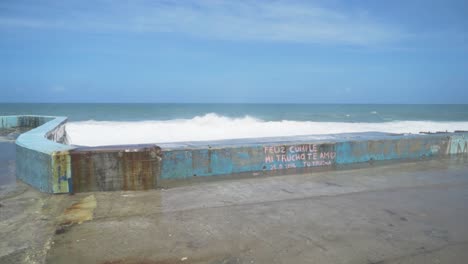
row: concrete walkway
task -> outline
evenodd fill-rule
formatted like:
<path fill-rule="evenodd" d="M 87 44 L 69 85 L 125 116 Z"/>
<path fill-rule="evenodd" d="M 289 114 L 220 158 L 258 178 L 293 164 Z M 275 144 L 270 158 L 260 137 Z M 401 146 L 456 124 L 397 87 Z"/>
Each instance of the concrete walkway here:
<path fill-rule="evenodd" d="M 71 196 L 41 194 L 20 183 L 8 192 L 0 193 L 0 263 L 238 263 L 466 263 L 468 256 L 468 157 L 454 159 L 432 160 L 374 166 L 358 169 L 322 172 L 311 174 L 208 182 L 162 190 L 131 192 L 83 193 Z"/>

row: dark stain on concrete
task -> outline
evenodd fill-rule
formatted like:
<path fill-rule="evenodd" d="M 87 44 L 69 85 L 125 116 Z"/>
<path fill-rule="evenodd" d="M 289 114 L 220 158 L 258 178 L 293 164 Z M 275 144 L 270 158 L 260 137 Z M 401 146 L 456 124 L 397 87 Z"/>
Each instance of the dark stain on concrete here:
<path fill-rule="evenodd" d="M 59 216 L 59 224 L 55 231 L 55 234 L 62 234 L 66 232 L 75 224 L 80 224 L 86 221 L 89 221 L 93 219 L 93 214 L 97 204 L 94 195 L 89 196 L 84 198 L 78 202 L 73 204 L 69 207 L 65 209 L 65 210 L 61 216 Z"/>
<path fill-rule="evenodd" d="M 397 213 L 393 211 L 388 209 L 384 209 L 384 211 L 393 216 L 399 217 L 397 218 L 401 221 L 408 221 L 408 219 L 406 217 L 402 216 Z"/>
<path fill-rule="evenodd" d="M 331 186 L 340 187 L 344 187 L 342 185 L 327 181 L 328 182 L 325 182 L 326 185 Z"/>

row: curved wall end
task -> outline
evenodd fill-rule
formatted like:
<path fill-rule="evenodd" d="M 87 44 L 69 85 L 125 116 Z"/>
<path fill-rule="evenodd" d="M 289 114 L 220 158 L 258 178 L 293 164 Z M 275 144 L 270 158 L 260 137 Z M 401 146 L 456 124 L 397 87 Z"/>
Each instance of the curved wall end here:
<path fill-rule="evenodd" d="M 6 116 L 0 117 L 0 128 L 30 128 L 30 130 L 20 135 L 16 141 L 16 174 L 19 179 L 38 189 L 43 192 L 54 193 L 67 193 L 70 191 L 68 182 L 71 180 L 71 170 L 69 153 L 68 151 L 76 147 L 67 145 L 68 141 L 65 129 L 66 117 L 42 116 L 26 116 Z"/>

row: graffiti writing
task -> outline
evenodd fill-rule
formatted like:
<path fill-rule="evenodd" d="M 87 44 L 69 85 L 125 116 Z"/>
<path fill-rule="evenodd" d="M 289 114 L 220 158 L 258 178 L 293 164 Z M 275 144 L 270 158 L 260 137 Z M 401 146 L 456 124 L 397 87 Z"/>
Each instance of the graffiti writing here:
<path fill-rule="evenodd" d="M 336 157 L 336 153 L 331 145 L 323 146 L 315 144 L 301 144 L 303 145 L 283 146 L 264 146 L 265 162 L 268 170 L 295 168 L 307 167 L 326 166 L 332 165 Z"/>

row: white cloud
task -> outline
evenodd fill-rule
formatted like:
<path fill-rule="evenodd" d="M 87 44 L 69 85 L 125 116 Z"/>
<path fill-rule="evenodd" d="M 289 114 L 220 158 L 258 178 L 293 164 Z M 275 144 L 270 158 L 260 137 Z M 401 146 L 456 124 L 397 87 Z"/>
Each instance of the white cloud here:
<path fill-rule="evenodd" d="M 326 8 L 310 3 L 283 1 L 250 1 L 207 0 L 203 1 L 131 1 L 127 2 L 119 1 L 104 1 L 85 3 L 77 2 L 73 4 L 56 2 L 33 6 L 16 6 L 15 15 L 4 12 L 0 17 L 0 26 L 12 27 L 48 28 L 55 29 L 96 31 L 100 32 L 117 31 L 142 32 L 146 33 L 157 32 L 167 32 L 190 35 L 202 38 L 241 41 L 264 41 L 339 44 L 352 45 L 371 45 L 398 41 L 404 34 L 397 29 L 390 26 L 377 23 L 364 12 L 349 10 L 345 12 Z M 42 16 L 38 15 L 34 12 L 34 8 L 41 9 Z"/>

